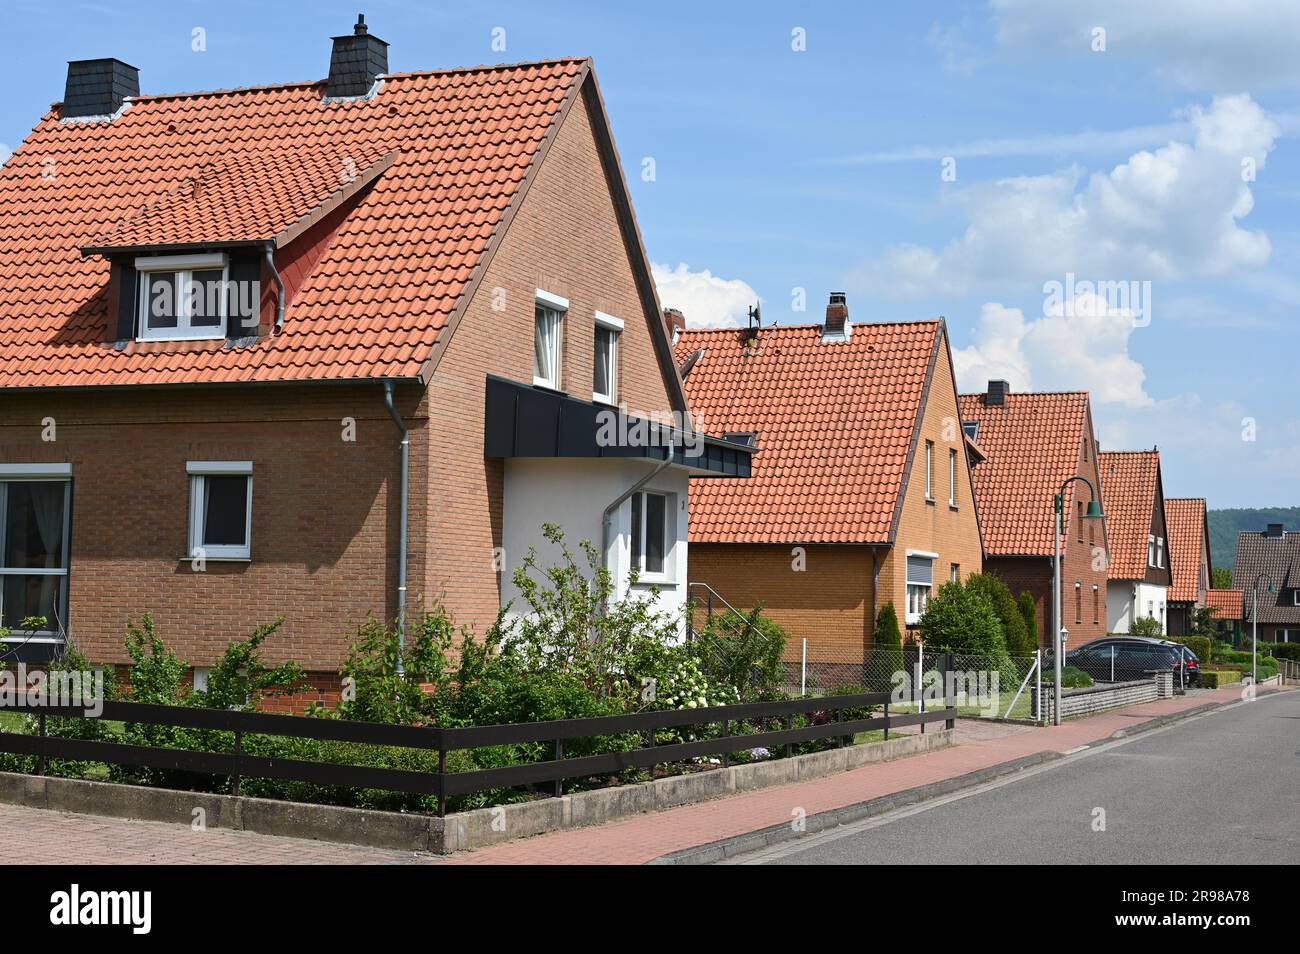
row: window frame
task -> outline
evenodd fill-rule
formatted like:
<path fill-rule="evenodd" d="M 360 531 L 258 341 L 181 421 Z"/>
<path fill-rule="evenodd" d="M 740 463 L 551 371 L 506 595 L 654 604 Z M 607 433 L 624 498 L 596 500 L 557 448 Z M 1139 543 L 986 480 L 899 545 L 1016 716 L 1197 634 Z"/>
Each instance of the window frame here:
<path fill-rule="evenodd" d="M 598 353 L 596 343 L 601 333 L 608 333 L 611 338 L 608 359 L 608 365 L 606 369 L 610 390 L 607 394 L 597 391 L 595 387 L 595 364 L 593 360 L 593 401 L 615 406 L 618 402 L 619 382 L 619 357 L 621 337 L 625 323 L 620 319 L 596 310 L 593 343 L 593 359 Z"/>
<path fill-rule="evenodd" d="M 934 587 L 934 566 L 939 558 L 939 554 L 924 551 L 909 550 L 905 551 L 905 610 L 904 619 L 905 625 L 917 625 L 928 609 L 928 602 Z M 913 558 L 929 561 L 929 581 L 914 579 L 911 572 Z"/>
<path fill-rule="evenodd" d="M 253 461 L 187 461 L 186 467 L 190 480 L 189 540 L 188 559 L 202 559 L 209 562 L 251 562 L 253 494 Z M 203 504 L 204 500 L 203 491 L 207 478 L 217 476 L 242 476 L 246 478 L 245 522 L 244 541 L 243 545 L 205 545 L 202 541 L 204 522 Z"/>
<path fill-rule="evenodd" d="M 68 632 L 71 543 L 71 465 L 67 463 L 49 464 L 0 464 L 0 610 L 3 603 L 3 582 L 9 576 L 38 577 L 54 577 L 60 579 L 55 596 L 56 618 L 48 621 L 49 628 L 30 632 L 14 630 L 3 642 L 12 643 L 62 644 L 64 640 L 62 633 Z M 63 506 L 59 566 L 52 568 L 6 567 L 8 495 L 10 484 L 57 483 L 63 485 Z"/>
<path fill-rule="evenodd" d="M 1148 534 L 1148 567 L 1155 567 L 1155 534 Z"/>
<path fill-rule="evenodd" d="M 533 385 L 556 391 L 562 391 L 565 321 L 569 308 L 569 299 L 538 288 L 535 290 L 534 311 L 534 356 Z M 537 363 L 537 349 L 539 326 L 539 320 L 543 314 L 555 316 L 555 331 L 554 340 L 551 346 L 554 376 L 549 379 L 540 375 Z"/>
<path fill-rule="evenodd" d="M 137 257 L 133 263 L 137 274 L 136 341 L 148 342 L 221 340 L 227 336 L 228 315 L 229 259 L 224 253 Z M 189 293 L 195 272 L 214 271 L 221 270 L 220 315 L 218 325 L 195 328 L 189 323 L 193 316 L 189 311 L 191 297 Z M 151 276 L 156 273 L 174 273 L 184 278 L 178 278 L 176 309 L 177 328 L 152 332 L 148 328 Z M 181 286 L 187 291 L 181 295 Z"/>
<path fill-rule="evenodd" d="M 956 494 L 957 474 L 957 452 L 955 448 L 949 448 L 949 498 L 948 503 L 950 508 L 957 509 L 958 506 Z"/>
<path fill-rule="evenodd" d="M 638 584 L 673 584 L 677 583 L 675 554 L 676 532 L 675 514 L 676 494 L 668 491 L 646 488 L 635 493 L 628 500 L 629 512 L 629 533 L 628 548 L 629 566 L 638 570 Z M 646 500 L 649 496 L 662 498 L 664 502 L 662 553 L 662 569 L 658 571 L 647 570 L 645 564 L 646 553 L 647 511 Z M 640 515 L 639 525 L 636 518 L 639 511 Z"/>
<path fill-rule="evenodd" d="M 927 502 L 934 503 L 935 499 L 933 495 L 933 470 L 934 442 L 930 440 L 925 440 L 925 498 Z"/>
<path fill-rule="evenodd" d="M 1165 541 L 1163 537 L 1156 536 L 1156 568 L 1164 568 L 1164 551 Z"/>

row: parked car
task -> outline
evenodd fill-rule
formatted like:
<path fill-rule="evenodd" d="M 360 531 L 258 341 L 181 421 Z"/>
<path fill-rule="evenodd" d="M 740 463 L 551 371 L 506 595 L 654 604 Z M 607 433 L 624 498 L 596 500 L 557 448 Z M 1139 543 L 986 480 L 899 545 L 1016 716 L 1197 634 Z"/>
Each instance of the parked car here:
<path fill-rule="evenodd" d="M 1108 636 L 1088 643 L 1066 654 L 1065 663 L 1088 673 L 1095 681 L 1120 682 L 1145 678 L 1153 671 L 1172 671 L 1175 685 L 1192 684 L 1193 668 L 1183 653 L 1188 648 L 1180 644 L 1156 638 L 1127 636 Z M 1196 660 L 1195 679 L 1199 682 L 1199 660 Z"/>

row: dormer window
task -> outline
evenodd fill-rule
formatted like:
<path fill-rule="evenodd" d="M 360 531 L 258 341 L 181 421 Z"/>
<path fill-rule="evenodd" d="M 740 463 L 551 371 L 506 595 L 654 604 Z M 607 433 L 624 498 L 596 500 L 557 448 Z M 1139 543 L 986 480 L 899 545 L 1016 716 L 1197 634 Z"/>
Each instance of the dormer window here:
<path fill-rule="evenodd" d="M 143 341 L 164 341 L 218 339 L 226 335 L 228 261 L 224 254 L 139 257 L 134 264 L 139 276 L 137 338 Z"/>

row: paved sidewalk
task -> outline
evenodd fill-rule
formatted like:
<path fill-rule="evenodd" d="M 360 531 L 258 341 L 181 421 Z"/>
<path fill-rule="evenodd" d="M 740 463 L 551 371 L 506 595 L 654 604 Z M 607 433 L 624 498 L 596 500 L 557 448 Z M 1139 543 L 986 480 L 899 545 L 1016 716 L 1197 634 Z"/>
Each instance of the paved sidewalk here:
<path fill-rule="evenodd" d="M 23 864 L 89 865 L 94 864 L 213 864 L 409 864 L 436 863 L 443 859 L 426 853 L 393 851 L 216 828 L 196 832 L 186 825 L 95 816 L 0 804 L 0 839 L 21 847 Z"/>
<path fill-rule="evenodd" d="M 791 821 L 798 809 L 811 815 L 954 777 L 1043 751 L 1066 752 L 1160 717 L 1206 705 L 1240 700 L 1240 685 L 1123 708 L 1045 729 L 959 719 L 956 746 L 891 762 L 873 764 L 825 778 L 770 788 L 592 827 L 552 833 L 448 857 L 448 864 L 641 864 L 663 855 Z"/>

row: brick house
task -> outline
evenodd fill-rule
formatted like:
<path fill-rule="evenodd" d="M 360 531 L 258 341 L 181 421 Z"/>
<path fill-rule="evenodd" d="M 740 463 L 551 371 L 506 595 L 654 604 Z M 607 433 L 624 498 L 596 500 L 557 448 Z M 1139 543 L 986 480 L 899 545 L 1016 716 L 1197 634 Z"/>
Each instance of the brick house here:
<path fill-rule="evenodd" d="M 809 660 L 832 680 L 838 663 L 849 681 L 871 645 L 878 611 L 887 601 L 895 606 L 901 626 L 912 636 L 933 590 L 950 578 L 981 571 L 983 557 L 946 329 L 942 321 L 853 324 L 843 294 L 832 294 L 824 324 L 737 329 L 687 329 L 680 332 L 676 354 L 688 369 L 684 383 L 693 408 L 710 430 L 757 447 L 749 481 L 692 481 L 691 547 L 693 580 L 708 584 L 733 606 L 746 608 L 761 602 L 767 614 L 788 630 L 795 660 L 806 637 Z"/>
<path fill-rule="evenodd" d="M 1134 619 L 1142 617 L 1156 618 L 1164 632 L 1168 631 L 1167 609 L 1172 578 L 1170 566 L 1166 509 L 1158 449 L 1149 451 L 1104 452 L 1099 455 L 1103 498 L 1107 516 L 1110 553 L 1107 594 L 1107 618 L 1109 632 L 1128 633 Z"/>
<path fill-rule="evenodd" d="M 1225 640 L 1235 647 L 1241 645 L 1243 608 L 1243 593 L 1239 590 L 1210 589 L 1206 593 L 1206 606 L 1215 610 L 1214 625 L 1221 639 Z"/>
<path fill-rule="evenodd" d="M 1263 532 L 1239 532 L 1233 576 L 1233 587 L 1243 593 L 1242 634 L 1249 638 L 1257 629 L 1260 642 L 1300 642 L 1300 531 L 1285 531 L 1283 524 L 1269 524 Z M 1258 604 L 1257 617 L 1255 612 L 1256 600 Z"/>
<path fill-rule="evenodd" d="M 1195 612 L 1206 605 L 1206 595 L 1211 586 L 1212 570 L 1206 503 L 1205 498 L 1171 498 L 1165 501 L 1166 517 L 1168 521 L 1170 564 L 1172 583 L 1168 596 L 1168 634 L 1174 636 L 1188 636 L 1195 624 Z"/>
<path fill-rule="evenodd" d="M 598 543 L 619 581 L 635 561 L 669 612 L 684 602 L 689 474 L 745 475 L 752 450 L 689 431 L 686 403 L 592 65 L 582 59 L 389 75 L 386 46 L 361 24 L 335 41 L 327 80 L 191 94 L 139 95 L 137 70 L 115 59 L 70 63 L 66 97 L 47 112 L 0 172 L 0 550 L 0 621 L 13 628 L 26 616 L 46 616 L 46 630 L 12 634 L 10 657 L 47 658 L 69 637 L 94 660 L 122 661 L 125 622 L 148 611 L 183 658 L 203 667 L 258 623 L 286 616 L 267 653 L 323 674 L 337 670 L 353 629 L 369 614 L 391 618 L 439 600 L 482 633 L 513 594 L 509 577 L 532 545 L 553 556 L 539 535 L 544 520 Z M 614 443 L 600 439 L 605 420 L 623 424 Z"/>
<path fill-rule="evenodd" d="M 1043 392 L 1013 393 L 1006 381 L 990 381 L 984 393 L 961 395 L 961 415 L 964 429 L 984 456 L 972 470 L 983 530 L 986 568 L 1006 581 L 1014 596 L 1028 591 L 1035 599 L 1040 645 L 1050 647 L 1053 573 L 1053 499 L 1064 481 L 1075 475 L 1085 476 L 1100 493 L 1097 465 L 1099 451 L 1094 431 L 1089 396 L 1086 392 Z M 1105 520 L 1084 518 L 1089 493 L 1077 480 L 1067 487 L 1063 513 L 1064 532 L 1061 540 L 1062 624 L 1069 632 L 1068 646 L 1075 647 L 1106 634 L 1107 532 Z"/>

